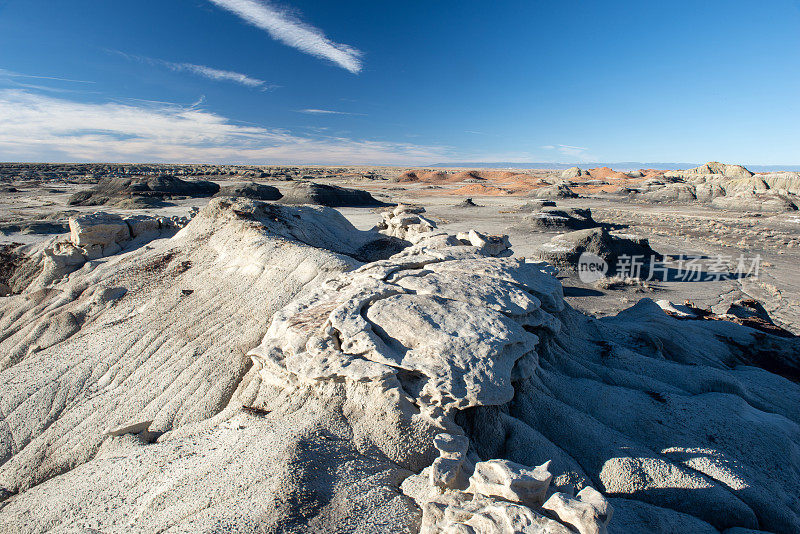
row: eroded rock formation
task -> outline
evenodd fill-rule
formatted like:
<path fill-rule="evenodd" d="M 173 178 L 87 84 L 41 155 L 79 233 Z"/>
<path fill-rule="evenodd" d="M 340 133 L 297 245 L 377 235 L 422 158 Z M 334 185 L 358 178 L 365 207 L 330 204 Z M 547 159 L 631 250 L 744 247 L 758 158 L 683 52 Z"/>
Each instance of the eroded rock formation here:
<path fill-rule="evenodd" d="M 614 233 L 602 227 L 597 227 L 556 235 L 550 242 L 540 245 L 535 255 L 539 258 L 559 267 L 576 268 L 583 254 L 588 253 L 606 262 L 611 274 L 620 266 L 621 260 L 627 259 L 629 266 L 634 259 L 641 264 L 648 264 L 663 257 L 651 248 L 648 239 L 633 235 Z"/>
<path fill-rule="evenodd" d="M 595 319 L 569 308 L 551 266 L 503 256 L 508 244 L 473 231 L 458 237 L 434 229 L 416 234 L 410 247 L 367 264 L 356 259 L 374 240 L 388 237 L 357 230 L 334 210 L 219 199 L 213 202 L 172 238 L 94 262 L 35 294 L 6 297 L 1 302 L 3 369 L 0 374 L 2 526 L 29 533 L 54 529 L 337 532 L 715 532 L 734 527 L 783 532 L 799 530 L 800 389 L 796 383 L 762 368 L 762 350 L 796 368 L 797 343 L 727 321 L 686 321 L 670 316 L 648 299 L 613 317 Z M 421 223 L 409 221 L 386 228 L 391 233 Z M 411 212 L 397 209 L 388 220 Z"/>
<path fill-rule="evenodd" d="M 740 165 L 733 165 L 716 162 L 711 162 L 695 168 L 681 171 L 666 171 L 660 179 L 651 179 L 635 189 L 634 194 L 639 198 L 655 202 L 683 202 L 700 201 L 722 209 L 741 211 L 783 212 L 797 210 L 800 203 L 800 173 L 784 173 L 754 174 Z"/>
<path fill-rule="evenodd" d="M 306 204 L 333 207 L 348 207 L 379 206 L 384 205 L 367 191 L 311 182 L 298 182 L 281 188 L 282 197 L 280 201 L 286 204 Z"/>
<path fill-rule="evenodd" d="M 184 180 L 175 176 L 163 174 L 155 176 L 119 176 L 103 180 L 93 189 L 77 193 L 71 196 L 69 201 L 69 205 L 95 206 L 107 204 L 113 204 L 119 207 L 146 207 L 152 204 L 157 205 L 164 200 L 176 197 L 209 197 L 220 191 L 220 186 L 210 181 L 198 180 Z"/>

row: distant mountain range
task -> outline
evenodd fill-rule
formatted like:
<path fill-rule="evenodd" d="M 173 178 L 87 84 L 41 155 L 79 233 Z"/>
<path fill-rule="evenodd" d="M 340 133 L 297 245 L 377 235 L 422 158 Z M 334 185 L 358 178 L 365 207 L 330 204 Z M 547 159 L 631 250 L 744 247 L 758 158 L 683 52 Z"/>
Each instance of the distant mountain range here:
<path fill-rule="evenodd" d="M 672 170 L 693 168 L 706 163 L 688 162 L 592 162 L 570 163 L 532 162 L 514 163 L 510 162 L 452 162 L 448 163 L 435 163 L 427 167 L 445 168 L 449 167 L 468 168 L 502 168 L 525 169 L 565 169 L 575 166 L 585 169 L 600 167 L 609 167 L 615 170 L 625 171 L 644 169 Z M 743 165 L 753 172 L 759 172 L 800 171 L 800 165 Z"/>

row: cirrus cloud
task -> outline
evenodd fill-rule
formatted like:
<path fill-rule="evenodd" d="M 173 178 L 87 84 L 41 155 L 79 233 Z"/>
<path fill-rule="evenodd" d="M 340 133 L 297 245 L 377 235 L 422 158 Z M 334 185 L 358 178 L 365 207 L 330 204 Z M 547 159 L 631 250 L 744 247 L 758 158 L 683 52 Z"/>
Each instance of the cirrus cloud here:
<path fill-rule="evenodd" d="M 346 112 L 331 110 L 310 108 L 308 109 L 296 110 L 296 112 L 305 114 L 320 115 L 364 115 L 366 114 L 358 113 Z"/>
<path fill-rule="evenodd" d="M 107 53 L 115 54 L 128 60 L 155 66 L 162 66 L 176 72 L 187 72 L 207 78 L 214 81 L 229 81 L 253 88 L 258 88 L 265 90 L 278 87 L 267 82 L 235 71 L 219 69 L 207 66 L 184 62 L 174 62 L 132 54 L 110 49 L 106 49 Z"/>
<path fill-rule="evenodd" d="M 355 74 L 359 73 L 362 69 L 362 52 L 351 46 L 334 42 L 327 38 L 321 30 L 300 20 L 286 10 L 277 7 L 263 0 L 208 0 L 212 3 L 235 14 L 249 23 L 265 31 L 274 39 L 303 52 L 329 61 Z"/>

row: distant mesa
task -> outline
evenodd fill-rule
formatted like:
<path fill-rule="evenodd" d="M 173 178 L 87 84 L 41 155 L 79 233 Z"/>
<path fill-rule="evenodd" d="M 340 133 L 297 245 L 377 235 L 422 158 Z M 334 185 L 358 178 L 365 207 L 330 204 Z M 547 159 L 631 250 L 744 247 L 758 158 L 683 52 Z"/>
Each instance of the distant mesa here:
<path fill-rule="evenodd" d="M 559 172 L 534 171 L 527 174 L 520 174 L 509 171 L 464 171 L 454 174 L 439 171 L 418 175 L 411 171 L 405 173 L 406 179 L 425 181 L 431 179 L 451 183 L 457 179 L 461 182 L 477 182 L 448 192 L 455 195 L 494 196 L 524 194 L 532 198 L 555 200 L 602 194 L 626 196 L 633 200 L 655 203 L 701 203 L 725 210 L 778 213 L 797 210 L 800 206 L 800 172 L 776 172 L 756 174 L 741 165 L 712 161 L 699 166 L 682 170 L 663 170 L 647 168 L 625 172 L 615 170 L 608 166 L 593 167 L 587 170 L 574 166 Z"/>
<path fill-rule="evenodd" d="M 709 162 L 704 165 L 686 170 L 668 171 L 664 173 L 663 178 L 671 182 L 662 185 L 655 183 L 641 196 L 646 200 L 661 202 L 665 201 L 684 202 L 694 200 L 710 204 L 714 207 L 734 211 L 750 211 L 777 212 L 796 211 L 800 205 L 800 173 L 786 172 L 755 174 L 741 165 L 734 165 L 715 162 Z"/>
<path fill-rule="evenodd" d="M 419 182 L 424 183 L 439 183 L 453 181 L 453 176 L 445 171 L 430 171 L 426 172 L 420 171 L 409 171 L 400 175 L 397 179 L 398 182 L 413 183 Z"/>
<path fill-rule="evenodd" d="M 487 180 L 477 171 L 463 171 L 454 174 L 451 179 L 454 181 L 473 182 L 481 182 Z"/>

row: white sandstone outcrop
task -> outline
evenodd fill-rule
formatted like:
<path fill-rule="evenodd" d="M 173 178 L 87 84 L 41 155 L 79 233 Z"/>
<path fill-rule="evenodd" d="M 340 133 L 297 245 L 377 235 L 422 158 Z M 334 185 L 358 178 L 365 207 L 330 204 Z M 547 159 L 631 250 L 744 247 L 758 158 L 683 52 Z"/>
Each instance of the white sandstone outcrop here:
<path fill-rule="evenodd" d="M 383 220 L 378 223 L 377 227 L 380 232 L 387 235 L 410 241 L 422 234 L 425 234 L 437 228 L 436 223 L 422 215 L 425 211 L 424 207 L 416 206 L 401 205 L 396 206 L 394 209 L 381 213 Z"/>
<path fill-rule="evenodd" d="M 130 228 L 119 216 L 101 212 L 92 214 L 69 218 L 70 238 L 73 244 L 78 247 L 99 246 L 103 247 L 124 242 L 131 238 Z"/>
<path fill-rule="evenodd" d="M 47 288 L 81 267 L 87 262 L 117 254 L 127 248 L 135 247 L 153 239 L 163 237 L 170 237 L 188 223 L 191 218 L 178 216 L 168 217 L 154 217 L 143 215 L 123 217 L 102 212 L 69 217 L 70 238 L 56 237 L 49 241 L 33 247 L 12 288 L 14 293 L 19 293 Z"/>
<path fill-rule="evenodd" d="M 507 235 L 488 235 L 477 232 L 473 229 L 468 232 L 460 233 L 456 236 L 462 243 L 476 247 L 483 253 L 492 256 L 497 256 L 507 251 L 510 247 L 510 243 Z"/>

